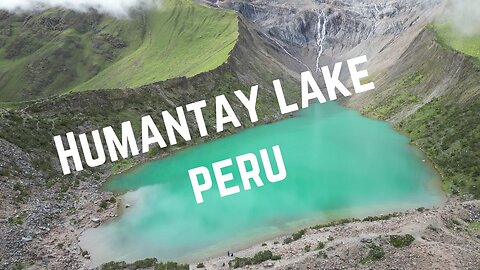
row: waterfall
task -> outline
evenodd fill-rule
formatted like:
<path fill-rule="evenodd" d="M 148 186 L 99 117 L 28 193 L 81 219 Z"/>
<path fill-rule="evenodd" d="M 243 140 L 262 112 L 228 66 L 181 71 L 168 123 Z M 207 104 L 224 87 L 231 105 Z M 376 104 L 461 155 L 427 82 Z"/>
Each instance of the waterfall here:
<path fill-rule="evenodd" d="M 371 32 L 370 30 L 366 39 L 370 38 L 371 35 L 376 31 L 377 27 L 380 22 L 380 14 L 381 12 L 378 7 L 377 4 L 374 4 L 374 16 L 375 22 L 371 30 Z"/>
<path fill-rule="evenodd" d="M 380 15 L 379 17 L 380 11 L 378 8 L 377 4 L 374 4 L 375 14 L 375 18 L 378 19 L 379 19 Z"/>
<path fill-rule="evenodd" d="M 289 56 L 296 61 L 304 66 L 309 70 L 311 69 L 306 65 L 306 64 L 296 57 L 294 56 L 289 52 L 276 40 L 272 37 L 271 37 L 267 34 L 265 34 L 266 37 L 272 41 L 278 46 Z"/>
<path fill-rule="evenodd" d="M 258 14 L 256 8 L 256 7 L 253 3 L 252 5 L 254 13 L 254 17 L 253 22 L 255 23 L 256 22 L 258 18 Z"/>
<path fill-rule="evenodd" d="M 318 48 L 318 52 L 316 61 L 315 70 L 318 73 L 320 70 L 319 64 L 320 58 L 324 50 L 324 42 L 326 35 L 326 27 L 328 20 L 328 19 L 323 10 L 322 10 L 320 14 L 318 11 L 315 11 L 317 15 L 317 25 L 316 44 Z M 322 24 L 322 20 L 323 18 L 323 22 Z"/>

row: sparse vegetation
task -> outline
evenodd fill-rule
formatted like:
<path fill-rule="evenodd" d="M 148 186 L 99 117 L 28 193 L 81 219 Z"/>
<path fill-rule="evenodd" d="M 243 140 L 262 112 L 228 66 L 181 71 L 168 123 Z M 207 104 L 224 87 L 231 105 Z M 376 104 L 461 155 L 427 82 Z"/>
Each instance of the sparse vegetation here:
<path fill-rule="evenodd" d="M 0 167 L 0 176 L 10 176 L 10 171 L 8 169 Z"/>
<path fill-rule="evenodd" d="M 369 247 L 369 252 L 367 256 L 360 261 L 361 264 L 366 264 L 372 261 L 377 261 L 383 259 L 385 255 L 385 253 L 384 249 L 380 246 L 373 244 L 372 243 Z"/>
<path fill-rule="evenodd" d="M 378 101 L 375 103 L 362 110 L 362 114 L 363 113 L 382 120 L 387 120 L 394 115 L 402 110 L 407 105 L 418 103 L 419 99 L 416 95 L 409 94 L 406 86 L 402 86 L 403 88 L 395 91 L 395 95 L 386 99 L 382 101 Z"/>
<path fill-rule="evenodd" d="M 389 243 L 393 246 L 397 248 L 400 248 L 408 246 L 416 239 L 412 236 L 413 235 L 407 234 L 402 236 L 400 235 L 391 235 L 389 241 Z"/>
<path fill-rule="evenodd" d="M 292 234 L 291 236 L 284 239 L 284 244 L 288 244 L 294 241 L 299 240 L 305 233 L 306 231 L 307 230 L 303 229 L 297 232 Z"/>
<path fill-rule="evenodd" d="M 292 240 L 296 241 L 297 240 L 301 238 L 305 233 L 306 232 L 305 229 L 303 229 L 293 234 L 292 235 Z"/>
<path fill-rule="evenodd" d="M 102 200 L 99 205 L 102 209 L 104 209 L 108 208 L 109 204 L 113 204 L 117 202 L 116 201 L 115 197 L 111 197 L 110 199 Z"/>
<path fill-rule="evenodd" d="M 105 200 L 103 200 L 99 205 L 101 208 L 106 209 L 108 206 L 108 202 Z"/>
<path fill-rule="evenodd" d="M 104 264 L 99 268 L 102 270 L 131 270 L 144 269 L 165 270 L 188 270 L 189 266 L 186 264 L 179 264 L 175 262 L 166 262 L 168 263 L 159 262 L 154 258 L 149 258 L 137 261 L 128 265 L 126 262 L 111 262 Z"/>
<path fill-rule="evenodd" d="M 269 250 L 264 250 L 266 251 L 261 251 L 257 253 L 252 257 L 251 258 L 247 257 L 248 258 L 237 257 L 233 260 L 229 261 L 229 266 L 233 268 L 237 268 L 244 267 L 250 265 L 255 265 L 270 260 L 279 260 L 282 258 L 281 257 L 277 255 L 273 255 L 273 253 Z"/>
<path fill-rule="evenodd" d="M 291 237 L 290 237 L 288 237 L 284 239 L 283 243 L 285 244 L 289 244 L 294 241 L 293 240 Z"/>
<path fill-rule="evenodd" d="M 414 73 L 405 78 L 400 81 L 400 86 L 403 88 L 410 88 L 419 84 L 422 83 L 425 79 L 424 75 L 419 72 L 420 71 L 415 71 Z"/>
<path fill-rule="evenodd" d="M 317 245 L 316 250 L 320 250 L 324 248 L 325 247 L 325 243 L 324 243 L 320 241 Z"/>
<path fill-rule="evenodd" d="M 467 222 L 467 223 L 471 229 L 478 230 L 480 230 L 480 221 L 471 221 Z"/>
<path fill-rule="evenodd" d="M 370 216 L 366 217 L 361 221 L 375 221 L 384 220 L 388 220 L 392 218 L 400 216 L 400 213 L 390 213 L 392 214 L 388 214 L 376 216 Z"/>
<path fill-rule="evenodd" d="M 427 208 L 422 207 L 420 207 L 416 209 L 418 212 L 422 213 L 427 210 L 425 209 Z"/>
<path fill-rule="evenodd" d="M 19 183 L 15 183 L 13 189 L 15 193 L 15 202 L 20 203 L 26 202 L 30 194 L 29 188 Z"/>
<path fill-rule="evenodd" d="M 23 212 L 19 214 L 18 214 L 13 217 L 8 218 L 8 221 L 10 224 L 21 225 L 24 223 L 24 219 L 25 219 L 27 215 Z"/>
<path fill-rule="evenodd" d="M 344 219 L 334 220 L 328 223 L 324 224 L 314 225 L 316 226 L 311 227 L 311 229 L 313 229 L 317 230 L 323 228 L 330 227 L 347 224 L 353 222 L 361 221 L 359 219 L 351 218 L 349 219 Z"/>
<path fill-rule="evenodd" d="M 113 164 L 112 171 L 113 174 L 118 174 L 127 170 L 131 168 L 134 164 L 132 160 L 130 159 L 125 159 L 117 161 Z"/>
<path fill-rule="evenodd" d="M 20 270 L 25 269 L 25 267 L 23 263 L 18 262 L 14 264 L 13 267 L 14 270 Z"/>

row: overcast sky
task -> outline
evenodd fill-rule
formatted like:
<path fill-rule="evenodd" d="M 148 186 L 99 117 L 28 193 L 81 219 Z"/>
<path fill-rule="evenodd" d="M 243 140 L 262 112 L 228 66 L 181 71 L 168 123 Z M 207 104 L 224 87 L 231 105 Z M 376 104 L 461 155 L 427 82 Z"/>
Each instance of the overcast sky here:
<path fill-rule="evenodd" d="M 2 9 L 14 12 L 26 12 L 35 10 L 39 10 L 47 8 L 58 7 L 76 10 L 77 11 L 86 11 L 92 7 L 101 13 L 106 13 L 118 17 L 124 17 L 128 16 L 130 10 L 142 7 L 143 8 L 147 7 L 150 8 L 159 4 L 159 0 L 0 0 L 0 9 Z"/>

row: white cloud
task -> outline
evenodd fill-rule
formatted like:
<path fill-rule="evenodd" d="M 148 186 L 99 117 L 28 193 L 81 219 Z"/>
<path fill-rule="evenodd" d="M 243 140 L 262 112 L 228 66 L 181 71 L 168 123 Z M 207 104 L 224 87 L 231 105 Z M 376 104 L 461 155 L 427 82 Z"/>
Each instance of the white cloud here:
<path fill-rule="evenodd" d="M 452 22 L 454 27 L 459 31 L 467 35 L 476 35 L 480 34 L 480 0 L 452 0 L 447 8 L 447 10 L 444 16 L 444 20 Z"/>
<path fill-rule="evenodd" d="M 52 8 L 60 8 L 69 9 L 82 12 L 88 11 L 90 9 L 94 9 L 101 13 L 109 14 L 118 17 L 128 17 L 131 10 L 143 8 L 151 8 L 159 5 L 159 0 L 0 0 L 0 9 L 6 10 L 12 12 L 28 12 Z"/>

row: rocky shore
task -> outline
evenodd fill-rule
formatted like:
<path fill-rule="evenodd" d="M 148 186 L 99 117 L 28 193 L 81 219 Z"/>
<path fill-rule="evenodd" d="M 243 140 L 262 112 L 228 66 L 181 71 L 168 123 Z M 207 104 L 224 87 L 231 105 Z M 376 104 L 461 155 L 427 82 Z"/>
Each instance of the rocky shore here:
<path fill-rule="evenodd" d="M 235 251 L 233 255 L 244 258 L 253 257 L 261 251 L 269 250 L 275 255 L 280 256 L 281 260 L 269 260 L 256 265 L 243 266 L 239 269 L 263 269 L 267 268 L 282 269 L 478 269 L 480 262 L 480 201 L 460 201 L 456 199 L 449 199 L 447 203 L 442 207 L 434 209 L 419 209 L 393 215 L 366 218 L 361 221 L 349 222 L 345 220 L 339 224 L 325 227 L 321 226 L 306 229 L 300 239 L 286 244 L 288 236 L 277 238 L 241 251 Z M 220 258 L 214 258 L 204 263 L 206 269 L 228 269 L 228 262 L 233 259 L 227 256 Z M 407 235 L 411 235 L 413 239 L 412 243 L 406 242 L 399 245 L 395 241 L 396 237 L 403 239 Z"/>
<path fill-rule="evenodd" d="M 191 264 L 189 269 L 195 269 L 203 264 L 204 269 L 226 269 L 238 266 L 242 269 L 262 269 L 266 268 L 283 269 L 477 269 L 480 264 L 480 201 L 466 198 L 453 197 L 448 199 L 444 206 L 433 209 L 421 209 L 375 217 L 367 217 L 361 220 L 343 220 L 328 224 L 305 229 L 291 236 L 287 235 L 261 243 L 242 250 L 233 250 L 234 257 L 223 256 Z M 0 214 L 0 269 L 94 269 L 89 253 L 79 246 L 79 237 L 85 229 L 93 228 L 115 217 L 124 205 L 112 193 L 99 191 L 101 180 L 92 178 L 88 181 L 83 181 L 63 193 L 60 187 L 40 191 L 35 183 L 45 181 L 41 174 L 36 174 L 30 166 L 29 155 L 7 142 L 0 140 L 1 151 L 10 155 L 0 160 L 2 167 L 17 167 L 22 175 L 16 173 L 0 176 L 0 187 L 3 204 Z M 271 251 L 276 260 L 247 260 L 264 251 Z M 408 235 L 413 236 L 413 241 L 394 246 L 395 239 L 409 239 Z M 238 257 L 236 266 L 232 261 Z"/>

